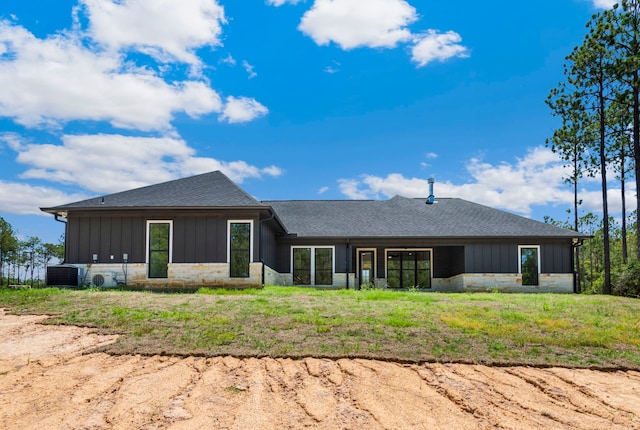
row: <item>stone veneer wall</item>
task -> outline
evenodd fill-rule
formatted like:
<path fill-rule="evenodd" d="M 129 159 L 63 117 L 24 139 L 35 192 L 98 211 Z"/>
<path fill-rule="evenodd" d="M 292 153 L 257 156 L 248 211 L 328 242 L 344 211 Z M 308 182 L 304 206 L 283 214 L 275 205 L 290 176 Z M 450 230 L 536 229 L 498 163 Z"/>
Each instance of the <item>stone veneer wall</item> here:
<path fill-rule="evenodd" d="M 573 274 L 539 274 L 539 285 L 535 286 L 522 286 L 522 276 L 519 274 L 462 274 L 446 279 L 433 279 L 432 285 L 433 291 L 468 292 L 481 292 L 492 291 L 522 293 L 551 292 L 554 293 L 573 293 Z"/>
<path fill-rule="evenodd" d="M 449 278 L 433 278 L 431 288 L 424 291 L 447 292 L 485 292 L 490 291 L 532 293 L 540 292 L 569 293 L 573 292 L 573 274 L 539 274 L 539 286 L 522 286 L 522 276 L 519 274 L 462 274 Z M 376 278 L 375 282 L 376 288 L 386 288 L 386 279 L 382 278 Z"/>
<path fill-rule="evenodd" d="M 250 263 L 250 278 L 229 278 L 229 265 L 225 263 L 179 264 L 169 264 L 168 279 L 147 279 L 147 264 L 126 264 L 128 286 L 143 287 L 260 287 L 262 282 L 262 263 Z M 432 288 L 427 291 L 452 292 L 484 292 L 488 291 L 511 292 L 540 292 L 573 293 L 573 274 L 539 274 L 539 286 L 522 286 L 522 276 L 518 274 L 463 274 L 448 278 L 432 278 Z M 116 281 L 125 282 L 124 266 L 120 264 L 79 265 L 79 285 L 90 285 L 94 274 L 110 274 L 114 281 L 110 286 L 116 286 Z M 265 285 L 277 285 L 292 286 L 292 273 L 279 273 L 265 265 Z M 333 274 L 333 288 L 346 288 L 346 274 Z M 349 289 L 357 289 L 355 274 L 349 273 Z M 376 278 L 375 283 L 377 288 L 386 288 L 386 278 Z"/>
<path fill-rule="evenodd" d="M 125 281 L 125 266 L 127 274 L 127 285 L 134 287 L 166 287 L 170 288 L 193 287 L 260 287 L 262 280 L 262 263 L 250 263 L 250 276 L 246 278 L 229 278 L 229 265 L 225 263 L 200 263 L 186 264 L 169 263 L 168 268 L 168 278 L 156 279 L 147 277 L 147 264 L 99 264 L 79 265 L 79 285 L 90 285 L 94 274 L 113 275 L 120 283 Z M 106 284 L 105 286 L 116 286 L 115 282 L 111 285 Z"/>
<path fill-rule="evenodd" d="M 347 275 L 343 273 L 333 273 L 333 285 L 329 286 L 311 286 L 309 287 L 326 288 L 347 288 Z M 265 281 L 265 285 L 272 285 L 293 286 L 293 274 L 289 273 L 281 273 L 279 278 L 280 283 L 274 284 L 269 283 Z M 349 289 L 354 289 L 356 282 L 355 273 L 349 273 Z"/>

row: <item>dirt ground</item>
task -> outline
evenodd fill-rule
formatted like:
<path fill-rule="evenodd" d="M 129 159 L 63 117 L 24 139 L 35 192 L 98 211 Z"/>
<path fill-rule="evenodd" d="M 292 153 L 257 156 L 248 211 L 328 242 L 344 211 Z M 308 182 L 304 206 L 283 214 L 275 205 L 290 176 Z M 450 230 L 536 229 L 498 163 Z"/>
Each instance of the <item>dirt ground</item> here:
<path fill-rule="evenodd" d="M 45 316 L 12 316 L 0 311 L 0 429 L 302 429 L 617 429 L 640 429 L 640 373 L 632 371 L 606 372 L 557 368 L 539 369 L 520 367 L 496 368 L 478 365 L 436 364 L 406 365 L 368 360 L 278 359 L 195 358 L 116 356 L 89 352 L 93 348 L 115 340 L 114 336 L 100 336 L 83 328 L 40 325 Z"/>

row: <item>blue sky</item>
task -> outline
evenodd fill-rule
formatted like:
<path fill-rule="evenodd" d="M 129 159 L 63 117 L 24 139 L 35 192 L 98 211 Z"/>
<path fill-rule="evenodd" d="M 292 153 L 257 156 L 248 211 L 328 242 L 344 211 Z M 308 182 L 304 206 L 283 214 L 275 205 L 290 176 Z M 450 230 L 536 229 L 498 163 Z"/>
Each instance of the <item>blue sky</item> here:
<path fill-rule="evenodd" d="M 427 196 L 427 177 L 436 177 L 436 196 L 463 198 L 541 220 L 546 214 L 563 220 L 572 201 L 572 191 L 563 183 L 564 167 L 543 144 L 559 124 L 544 103 L 549 90 L 562 80 L 563 58 L 582 40 L 590 15 L 614 2 L 605 0 L 476 1 L 440 2 L 425 0 L 153 0 L 3 0 L 0 8 L 0 213 L 23 237 L 34 236 L 56 243 L 64 227 L 38 209 L 218 169 L 223 171 L 257 199 L 386 199 L 398 194 L 413 197 Z M 599 211 L 601 204 L 597 181 L 582 183 L 583 211 Z M 614 214 L 619 207 L 614 184 L 610 201 Z"/>

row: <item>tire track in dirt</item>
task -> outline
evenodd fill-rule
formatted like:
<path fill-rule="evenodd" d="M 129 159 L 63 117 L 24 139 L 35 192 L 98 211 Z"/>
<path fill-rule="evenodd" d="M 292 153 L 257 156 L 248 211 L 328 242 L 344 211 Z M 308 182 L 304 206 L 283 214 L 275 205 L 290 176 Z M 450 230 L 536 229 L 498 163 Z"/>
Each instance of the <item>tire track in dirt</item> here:
<path fill-rule="evenodd" d="M 88 353 L 87 348 L 114 340 L 93 334 L 86 329 L 37 325 L 38 318 L 3 315 L 0 311 L 0 429 L 173 429 L 362 429 L 453 429 L 640 429 L 640 373 L 632 371 L 604 372 L 577 369 L 508 367 L 502 368 L 473 365 L 445 364 L 400 364 L 367 360 L 232 358 L 111 356 L 103 353 Z"/>

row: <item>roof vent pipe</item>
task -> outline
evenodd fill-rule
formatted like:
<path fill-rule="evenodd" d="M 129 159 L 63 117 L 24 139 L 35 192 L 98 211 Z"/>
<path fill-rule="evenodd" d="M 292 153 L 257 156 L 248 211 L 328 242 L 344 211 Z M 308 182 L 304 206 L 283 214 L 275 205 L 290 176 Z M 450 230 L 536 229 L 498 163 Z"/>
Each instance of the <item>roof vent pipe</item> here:
<path fill-rule="evenodd" d="M 426 201 L 426 204 L 431 204 L 435 203 L 434 188 L 434 184 L 435 180 L 434 178 L 430 178 L 428 179 L 429 189 L 429 195 Z"/>

